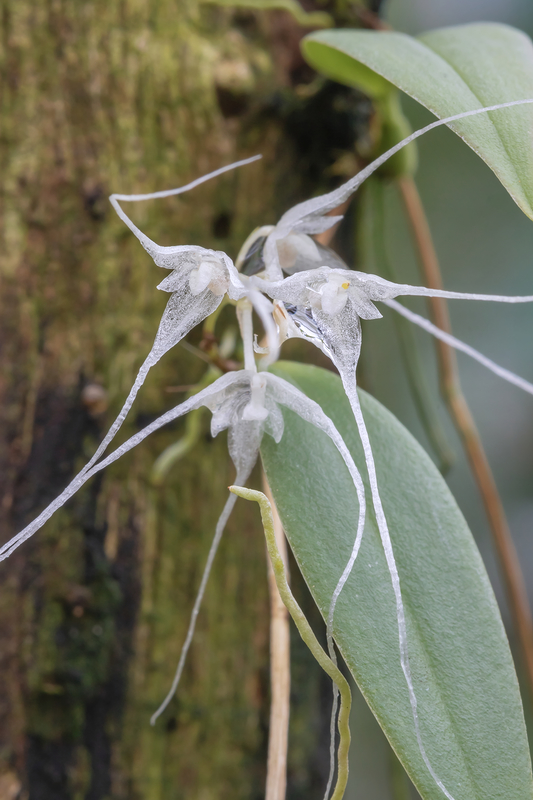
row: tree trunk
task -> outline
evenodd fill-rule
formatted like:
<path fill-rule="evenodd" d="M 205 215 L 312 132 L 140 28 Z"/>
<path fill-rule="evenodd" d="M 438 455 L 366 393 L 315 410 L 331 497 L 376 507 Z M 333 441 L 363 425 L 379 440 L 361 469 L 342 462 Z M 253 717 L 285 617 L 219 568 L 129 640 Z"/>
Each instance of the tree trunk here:
<path fill-rule="evenodd" d="M 312 184 L 339 145 L 334 132 L 323 134 L 328 112 L 297 100 L 290 87 L 307 74 L 297 48 L 300 31 L 286 13 L 264 15 L 176 0 L 86 0 L 3 0 L 1 169 L 3 178 L 0 341 L 2 364 L 0 415 L 3 542 L 34 518 L 86 462 L 117 413 L 152 342 L 167 296 L 155 289 L 164 276 L 111 209 L 106 197 L 112 192 L 147 192 L 176 186 L 232 161 L 261 151 L 264 160 L 213 181 L 181 197 L 129 206 L 127 211 L 152 239 L 162 244 L 199 244 L 236 254 L 240 243 L 255 226 L 271 222 Z M 183 420 L 163 430 L 91 482 L 34 537 L 1 566 L 0 618 L 2 690 L 0 700 L 0 800 L 72 800 L 198 798 L 253 798 L 263 796 L 268 712 L 268 604 L 264 549 L 256 508 L 238 503 L 217 559 L 178 696 L 154 728 L 147 722 L 170 686 L 217 518 L 234 475 L 223 436 L 212 441 L 205 412 L 198 441 L 158 487 L 149 479 L 155 457 L 184 434 Z M 151 373 L 128 419 L 121 441 L 184 397 L 167 389 L 195 384 L 207 368 L 203 360 L 178 346 Z M 317 670 L 301 670 L 299 731 L 302 736 L 291 762 L 295 797 L 312 795 L 308 766 L 321 742 L 324 726 L 312 727 L 317 705 L 321 685 Z M 324 138 L 304 144 L 314 123 Z M 220 330 L 233 323 L 224 311 Z"/>

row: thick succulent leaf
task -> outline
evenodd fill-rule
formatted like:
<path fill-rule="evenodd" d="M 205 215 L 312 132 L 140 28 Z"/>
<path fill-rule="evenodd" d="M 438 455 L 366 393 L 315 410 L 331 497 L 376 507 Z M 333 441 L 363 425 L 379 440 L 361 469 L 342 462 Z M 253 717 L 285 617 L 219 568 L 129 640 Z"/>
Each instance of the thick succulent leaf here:
<path fill-rule="evenodd" d="M 433 769 L 456 800 L 532 800 L 533 786 L 525 727 L 515 672 L 496 601 L 470 531 L 441 475 L 417 442 L 385 408 L 362 391 L 361 402 L 374 452 L 381 494 L 391 533 L 405 605 L 411 668 L 419 705 L 421 733 Z M 265 436 L 260 453 L 294 556 L 325 619 L 331 596 L 350 554 L 356 533 L 358 506 L 354 487 L 339 454 L 327 436 L 299 419 L 292 411 L 284 411 L 286 432 L 278 445 Z M 428 772 L 418 749 L 406 684 L 400 665 L 398 632 L 394 595 L 374 517 L 367 499 L 367 521 L 361 547 L 354 569 L 338 600 L 334 622 L 334 635 L 344 658 L 372 710 L 424 800 L 442 800 L 443 795 Z M 280 362 L 271 370 L 295 384 L 323 407 L 343 436 L 362 475 L 366 476 L 363 453 L 351 412 L 338 377 L 317 367 Z"/>
<path fill-rule="evenodd" d="M 401 89 L 441 118 L 465 111 L 514 100 L 533 98 L 533 44 L 525 34 L 508 26 L 494 23 L 481 23 L 446 28 L 428 32 L 416 38 L 400 33 L 388 31 L 335 30 L 313 33 L 303 41 L 303 52 L 309 63 L 321 72 L 338 81 L 357 86 L 378 99 L 387 93 L 387 82 Z M 533 129 L 533 106 L 527 105 L 492 112 L 452 123 L 450 127 L 487 163 L 528 218 L 533 218 L 533 148 L 531 144 Z M 369 77 L 369 70 L 382 80 L 373 87 Z"/>

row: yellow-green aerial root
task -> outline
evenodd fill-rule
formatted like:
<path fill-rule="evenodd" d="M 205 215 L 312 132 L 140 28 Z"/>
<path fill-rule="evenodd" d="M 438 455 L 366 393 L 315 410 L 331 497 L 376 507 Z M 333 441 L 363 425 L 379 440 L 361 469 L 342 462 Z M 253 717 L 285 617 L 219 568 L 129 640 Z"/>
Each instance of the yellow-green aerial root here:
<path fill-rule="evenodd" d="M 230 486 L 229 490 L 238 496 L 258 503 L 260 507 L 267 547 L 279 593 L 295 624 L 302 638 L 320 665 L 337 686 L 341 697 L 341 702 L 338 719 L 338 727 L 340 738 L 338 750 L 338 761 L 337 782 L 330 800 L 342 800 L 347 783 L 349 767 L 348 760 L 350 740 L 349 719 L 351 704 L 351 692 L 348 682 L 320 645 L 308 621 L 294 597 L 288 584 L 283 561 L 276 543 L 271 505 L 267 497 L 262 492 L 237 486 Z"/>

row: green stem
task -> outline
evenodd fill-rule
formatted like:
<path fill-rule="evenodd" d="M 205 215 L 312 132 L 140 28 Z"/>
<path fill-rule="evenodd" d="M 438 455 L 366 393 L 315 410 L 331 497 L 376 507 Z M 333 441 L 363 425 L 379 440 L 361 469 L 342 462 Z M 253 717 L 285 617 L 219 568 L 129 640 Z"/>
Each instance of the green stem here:
<path fill-rule="evenodd" d="M 269 500 L 262 492 L 237 486 L 230 486 L 228 490 L 238 496 L 259 503 L 267 547 L 279 593 L 303 640 L 322 668 L 338 687 L 341 698 L 341 703 L 338 719 L 339 740 L 337 782 L 330 800 L 342 800 L 347 783 L 349 767 L 348 760 L 350 740 L 349 717 L 351 705 L 351 692 L 348 682 L 320 645 L 308 621 L 294 597 L 288 584 L 283 560 L 277 546 L 272 511 Z"/>

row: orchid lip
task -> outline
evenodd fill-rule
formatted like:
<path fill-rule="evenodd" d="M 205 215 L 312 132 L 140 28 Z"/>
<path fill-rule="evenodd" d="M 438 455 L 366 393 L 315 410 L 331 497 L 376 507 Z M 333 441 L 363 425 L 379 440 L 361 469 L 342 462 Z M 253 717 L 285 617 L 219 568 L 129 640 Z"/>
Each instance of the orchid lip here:
<path fill-rule="evenodd" d="M 325 336 L 313 315 L 311 307 L 298 307 L 292 304 L 283 302 L 283 305 L 301 336 L 319 347 L 329 358 L 333 359 L 333 353 L 326 341 Z"/>

